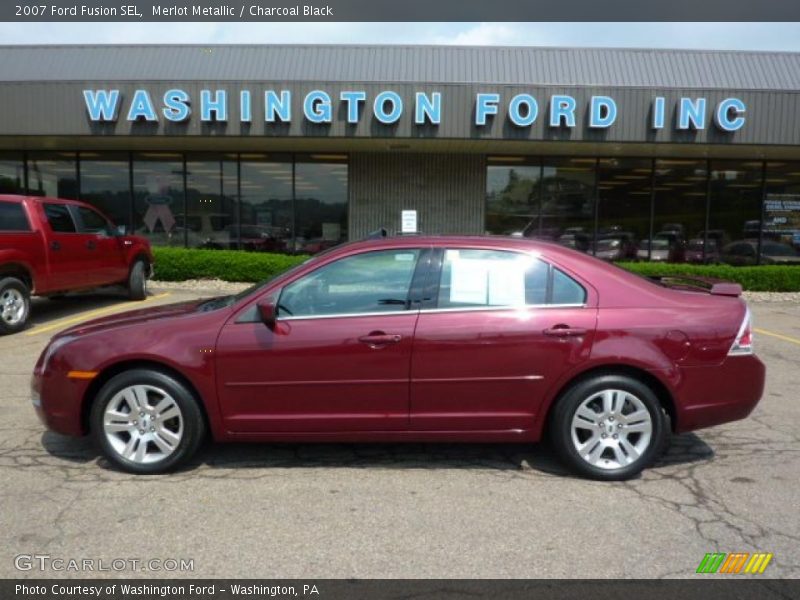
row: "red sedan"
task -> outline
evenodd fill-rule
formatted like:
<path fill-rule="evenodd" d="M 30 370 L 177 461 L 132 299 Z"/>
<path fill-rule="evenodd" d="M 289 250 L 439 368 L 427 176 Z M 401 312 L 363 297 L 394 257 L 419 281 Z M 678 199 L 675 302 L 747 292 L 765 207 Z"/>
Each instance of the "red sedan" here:
<path fill-rule="evenodd" d="M 750 315 L 738 285 L 650 281 L 563 246 L 523 239 L 464 237 L 405 237 L 353 243 L 335 248 L 274 279 L 236 295 L 136 311 L 81 324 L 54 337 L 37 362 L 32 382 L 34 406 L 47 427 L 66 435 L 92 435 L 112 464 L 134 473 L 162 473 L 188 461 L 207 432 L 217 441 L 360 441 L 537 442 L 547 431 L 563 460 L 580 475 L 609 480 L 626 479 L 655 461 L 669 435 L 745 418 L 762 396 L 766 368 L 752 351 Z"/>

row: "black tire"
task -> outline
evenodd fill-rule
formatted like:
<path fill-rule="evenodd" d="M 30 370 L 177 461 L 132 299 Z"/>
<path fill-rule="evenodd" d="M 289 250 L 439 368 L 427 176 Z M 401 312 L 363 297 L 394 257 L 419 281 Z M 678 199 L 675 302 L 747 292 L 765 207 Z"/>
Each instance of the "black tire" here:
<path fill-rule="evenodd" d="M 141 301 L 145 299 L 147 295 L 147 280 L 148 266 L 145 260 L 137 259 L 131 268 L 127 285 L 128 295 L 131 300 Z"/>
<path fill-rule="evenodd" d="M 669 418 L 652 389 L 638 379 L 622 375 L 607 374 L 580 380 L 566 390 L 558 400 L 552 413 L 549 425 L 550 439 L 561 460 L 575 473 L 588 478 L 605 481 L 620 481 L 633 477 L 652 464 L 665 449 L 670 433 Z M 635 459 L 629 457 L 635 455 L 624 452 L 626 459 L 632 461 L 623 466 L 615 466 L 615 452 L 613 448 L 603 449 L 596 464 L 605 464 L 609 468 L 604 468 L 590 464 L 589 460 L 582 457 L 573 438 L 573 419 L 581 405 L 595 395 L 606 390 L 619 390 L 627 393 L 639 400 L 649 414 L 651 429 L 649 443 Z M 589 445 L 589 439 L 595 435 L 594 427 L 578 430 L 587 438 L 582 441 L 595 450 L 607 443 L 617 444 L 615 435 L 607 426 L 626 428 L 618 416 L 616 426 L 612 422 L 614 418 L 597 414 L 597 434 L 603 437 L 599 444 Z M 640 440 L 635 433 L 625 435 L 625 440 Z M 630 401 L 625 401 L 625 406 L 632 411 Z"/>
<path fill-rule="evenodd" d="M 30 290 L 24 282 L 14 277 L 5 277 L 0 279 L 0 334 L 12 334 L 21 331 L 26 327 L 30 312 Z"/>
<path fill-rule="evenodd" d="M 124 471 L 136 474 L 159 474 L 177 469 L 195 454 L 205 435 L 206 427 L 199 401 L 186 385 L 171 375 L 154 369 L 139 368 L 123 372 L 110 379 L 99 391 L 92 406 L 90 417 L 91 435 L 103 455 L 114 465 Z M 137 462 L 124 457 L 112 444 L 104 428 L 104 415 L 108 406 L 118 393 L 126 388 L 140 385 L 158 388 L 168 393 L 178 406 L 182 420 L 182 436 L 171 454 L 162 459 L 147 463 Z"/>

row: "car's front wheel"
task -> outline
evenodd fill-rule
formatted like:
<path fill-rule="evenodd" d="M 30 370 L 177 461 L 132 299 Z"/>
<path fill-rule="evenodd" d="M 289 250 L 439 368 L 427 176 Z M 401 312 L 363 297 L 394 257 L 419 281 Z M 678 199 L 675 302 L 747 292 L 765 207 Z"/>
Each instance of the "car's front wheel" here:
<path fill-rule="evenodd" d="M 138 259 L 131 268 L 127 285 L 128 295 L 131 300 L 144 300 L 147 295 L 147 281 L 148 265 L 144 260 Z"/>
<path fill-rule="evenodd" d="M 205 433 L 205 425 L 199 404 L 191 390 L 183 383 L 167 373 L 148 369 L 133 369 L 114 376 L 101 388 L 92 407 L 91 417 L 91 431 L 96 443 L 111 463 L 126 471 L 139 474 L 154 474 L 172 470 L 184 463 L 195 453 Z"/>
<path fill-rule="evenodd" d="M 564 462 L 579 474 L 598 480 L 624 480 L 636 475 L 653 462 L 663 450 L 669 435 L 669 420 L 658 399 L 651 389 L 639 380 L 621 375 L 602 375 L 581 381 L 569 388 L 558 401 L 552 416 L 551 435 L 556 450 Z"/>

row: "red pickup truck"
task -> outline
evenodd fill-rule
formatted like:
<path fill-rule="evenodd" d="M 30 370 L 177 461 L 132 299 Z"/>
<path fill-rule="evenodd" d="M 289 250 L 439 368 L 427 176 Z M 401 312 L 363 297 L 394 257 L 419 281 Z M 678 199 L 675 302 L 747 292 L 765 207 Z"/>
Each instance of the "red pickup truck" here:
<path fill-rule="evenodd" d="M 107 285 L 124 284 L 132 300 L 143 300 L 146 295 L 146 282 L 152 271 L 153 257 L 149 242 L 145 238 L 126 235 L 121 228 L 116 228 L 108 218 L 91 206 L 82 202 L 52 198 L 0 195 L 0 334 L 14 333 L 24 328 L 30 312 L 30 295 L 54 296 L 73 291 L 79 291 Z"/>

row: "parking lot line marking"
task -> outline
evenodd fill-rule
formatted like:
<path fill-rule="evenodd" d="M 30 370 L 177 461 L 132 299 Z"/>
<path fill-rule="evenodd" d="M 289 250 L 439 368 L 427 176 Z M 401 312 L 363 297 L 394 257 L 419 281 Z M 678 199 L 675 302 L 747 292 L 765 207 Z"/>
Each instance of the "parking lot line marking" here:
<path fill-rule="evenodd" d="M 791 337 L 776 333 L 766 330 L 758 328 L 752 328 L 757 333 L 773 337 L 781 340 L 800 345 L 800 339 Z"/>
<path fill-rule="evenodd" d="M 38 327 L 26 332 L 26 335 L 31 336 L 36 335 L 86 320 L 92 317 L 97 316 L 115 311 L 119 309 L 132 308 L 128 302 L 122 305 L 118 304 L 86 312 L 74 317 L 59 320 L 44 326 Z M 142 302 L 137 302 L 135 306 L 140 306 L 148 302 L 170 296 L 171 292 L 153 295 Z"/>

